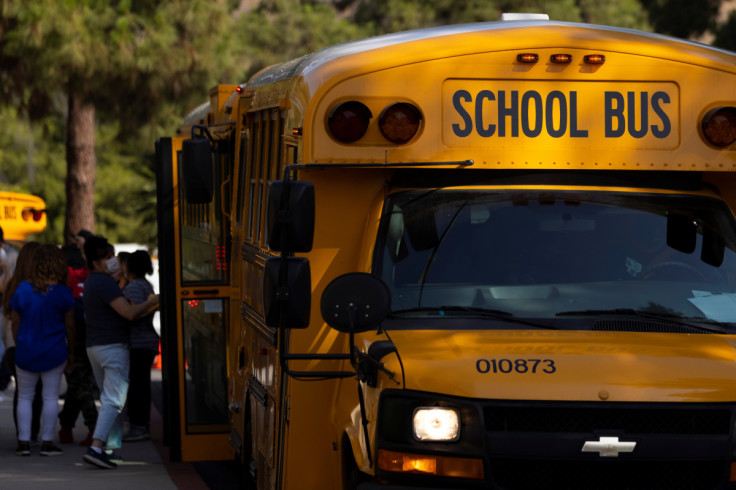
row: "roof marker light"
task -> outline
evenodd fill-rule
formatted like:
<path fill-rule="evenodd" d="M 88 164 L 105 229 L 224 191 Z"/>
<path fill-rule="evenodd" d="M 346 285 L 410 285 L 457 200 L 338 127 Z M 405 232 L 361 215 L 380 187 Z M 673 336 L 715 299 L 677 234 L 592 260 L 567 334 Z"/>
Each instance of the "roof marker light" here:
<path fill-rule="evenodd" d="M 550 62 L 557 64 L 568 64 L 572 62 L 572 55 L 568 54 L 553 54 L 550 58 Z"/>
<path fill-rule="evenodd" d="M 592 55 L 588 55 L 584 56 L 584 63 L 589 64 L 596 65 L 600 65 L 604 64 L 606 59 L 605 55 L 599 54 L 590 54 Z"/>
<path fill-rule="evenodd" d="M 517 55 L 517 62 L 522 63 L 532 64 L 538 62 L 539 58 L 538 54 L 532 53 L 523 53 Z"/>

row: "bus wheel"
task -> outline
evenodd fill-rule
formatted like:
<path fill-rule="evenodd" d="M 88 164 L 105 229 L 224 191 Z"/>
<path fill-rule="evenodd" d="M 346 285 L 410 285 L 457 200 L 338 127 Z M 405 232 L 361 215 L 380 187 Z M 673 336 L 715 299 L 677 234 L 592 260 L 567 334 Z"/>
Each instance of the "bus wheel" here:
<path fill-rule="evenodd" d="M 362 483 L 370 481 L 370 477 L 359 470 L 352 453 L 351 445 L 349 440 L 346 436 L 343 441 L 343 460 L 345 465 L 344 480 L 344 488 L 347 490 L 357 490 L 358 486 Z"/>

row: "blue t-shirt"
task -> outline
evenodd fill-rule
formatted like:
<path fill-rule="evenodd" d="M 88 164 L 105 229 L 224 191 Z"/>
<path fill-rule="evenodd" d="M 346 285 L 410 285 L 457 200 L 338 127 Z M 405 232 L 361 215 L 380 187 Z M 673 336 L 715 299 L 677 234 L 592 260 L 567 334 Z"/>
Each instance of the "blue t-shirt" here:
<path fill-rule="evenodd" d="M 21 322 L 18 329 L 15 358 L 16 365 L 25 371 L 34 372 L 45 372 L 66 362 L 68 358 L 68 351 L 66 337 L 65 314 L 74 308 L 74 299 L 70 289 L 64 284 L 57 284 L 50 286 L 46 292 L 38 292 L 28 281 L 22 281 L 11 299 L 10 305 L 21 317 Z"/>
<path fill-rule="evenodd" d="M 86 324 L 86 347 L 123 343 L 129 346 L 130 338 L 129 321 L 116 312 L 110 304 L 119 297 L 123 297 L 123 294 L 117 283 L 110 275 L 100 272 L 90 272 L 84 283 L 84 294 L 83 299 Z"/>

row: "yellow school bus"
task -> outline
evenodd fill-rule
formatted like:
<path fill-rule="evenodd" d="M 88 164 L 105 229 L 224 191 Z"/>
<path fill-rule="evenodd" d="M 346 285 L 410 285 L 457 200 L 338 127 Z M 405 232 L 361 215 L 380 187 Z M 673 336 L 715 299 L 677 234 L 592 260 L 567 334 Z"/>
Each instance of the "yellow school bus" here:
<path fill-rule="evenodd" d="M 639 31 L 508 15 L 499 21 L 404 32 L 338 45 L 261 71 L 244 84 L 216 86 L 207 103 L 188 116 L 179 135 L 158 140 L 161 252 L 164 373 L 169 402 L 169 438 L 183 460 L 234 457 L 242 464 L 244 488 L 402 490 L 426 488 L 559 489 L 736 489 L 736 54 L 695 43 Z"/>
<path fill-rule="evenodd" d="M 34 195 L 3 191 L 0 194 L 0 226 L 4 232 L 4 240 L 14 242 L 23 242 L 29 234 L 41 233 L 46 228 L 47 220 L 45 203 L 43 199 Z"/>

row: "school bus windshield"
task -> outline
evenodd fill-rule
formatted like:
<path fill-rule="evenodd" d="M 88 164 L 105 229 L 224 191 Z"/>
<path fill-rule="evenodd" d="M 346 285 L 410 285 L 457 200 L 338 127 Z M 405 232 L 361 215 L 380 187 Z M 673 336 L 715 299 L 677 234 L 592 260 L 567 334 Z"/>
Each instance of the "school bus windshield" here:
<path fill-rule="evenodd" d="M 487 310 L 522 318 L 555 319 L 558 328 L 568 328 L 576 318 L 623 313 L 706 322 L 723 322 L 721 329 L 736 321 L 736 239 L 733 216 L 725 204 L 717 199 L 692 195 L 581 191 L 554 191 L 478 189 L 453 190 L 437 189 L 398 192 L 388 197 L 380 229 L 374 271 L 390 286 L 394 316 L 425 317 L 462 315 Z"/>

